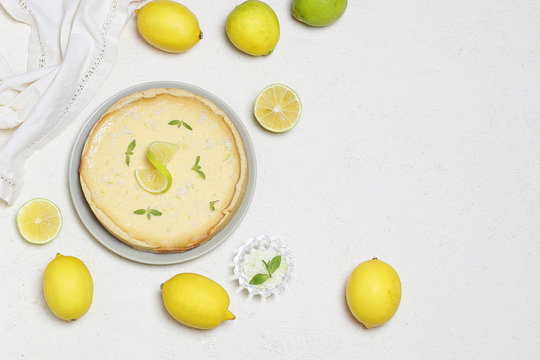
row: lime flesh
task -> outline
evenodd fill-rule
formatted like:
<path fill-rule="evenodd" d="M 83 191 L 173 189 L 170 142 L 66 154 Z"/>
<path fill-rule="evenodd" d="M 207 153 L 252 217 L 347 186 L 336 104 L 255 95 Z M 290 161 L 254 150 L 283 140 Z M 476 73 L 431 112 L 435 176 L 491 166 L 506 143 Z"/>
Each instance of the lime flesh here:
<path fill-rule="evenodd" d="M 17 214 L 17 224 L 19 232 L 24 239 L 29 242 L 35 244 L 44 244 L 49 242 L 58 236 L 62 226 L 62 217 L 59 208 L 50 200 L 40 198 L 36 198 L 29 201 L 20 208 Z"/>
<path fill-rule="evenodd" d="M 280 84 L 272 84 L 263 89 L 259 94 L 256 100 L 254 108 L 254 113 L 255 117 L 261 126 L 267 130 L 274 132 L 284 132 L 293 128 L 299 120 L 301 114 L 302 108 L 300 100 L 296 92 L 286 85 Z"/>

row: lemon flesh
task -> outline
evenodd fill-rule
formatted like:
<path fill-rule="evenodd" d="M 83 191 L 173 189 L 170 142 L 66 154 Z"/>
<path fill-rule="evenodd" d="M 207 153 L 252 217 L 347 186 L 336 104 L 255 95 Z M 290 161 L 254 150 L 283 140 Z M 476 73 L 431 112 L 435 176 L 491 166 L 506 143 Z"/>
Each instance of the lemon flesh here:
<path fill-rule="evenodd" d="M 239 5 L 229 14 L 226 24 L 226 32 L 231 42 L 240 50 L 250 55 L 256 56 L 269 55 L 274 49 L 280 37 L 280 28 L 278 19 L 272 8 L 263 2 L 254 0 L 249 0 Z"/>
<path fill-rule="evenodd" d="M 181 273 L 166 281 L 162 286 L 162 296 L 164 305 L 171 316 L 181 323 L 187 326 L 199 329 L 211 329 L 220 325 L 223 321 L 236 319 L 235 317 L 228 309 L 230 302 L 228 294 L 219 284 L 204 276 L 192 273 Z"/>
<path fill-rule="evenodd" d="M 347 0 L 294 0 L 292 7 L 292 14 L 294 18 L 310 26 L 324 26 L 331 25 L 341 17 L 345 11 L 347 6 Z"/>
<path fill-rule="evenodd" d="M 146 154 L 147 158 L 154 167 L 154 169 L 139 169 L 135 170 L 135 176 L 138 183 L 141 188 L 146 191 L 153 194 L 159 194 L 168 191 L 172 185 L 172 176 L 166 167 L 167 163 L 172 160 L 179 147 L 175 144 L 161 141 L 157 141 L 150 144 Z"/>
<path fill-rule="evenodd" d="M 347 283 L 346 292 L 346 298 L 348 306 L 353 315 L 359 321 L 368 329 L 385 323 L 391 319 L 397 310 L 400 303 L 401 295 L 401 283 L 398 275 L 394 269 L 386 263 L 377 259 L 373 259 L 362 263 L 354 269 Z"/>
<path fill-rule="evenodd" d="M 45 199 L 37 198 L 29 201 L 22 206 L 18 211 L 16 220 L 19 232 L 24 239 L 29 242 L 35 244 L 44 244 L 49 242 L 58 236 L 63 223 L 61 213 L 58 207 L 52 201 Z"/>
<path fill-rule="evenodd" d="M 185 6 L 176 2 L 167 0 L 155 0 L 136 10 L 137 20 L 137 28 L 142 37 L 149 43 L 157 48 L 167 52 L 176 53 L 185 52 L 191 48 L 203 37 L 196 16 Z"/>
<path fill-rule="evenodd" d="M 302 108 L 300 100 L 296 92 L 287 86 L 282 84 L 274 84 L 266 87 L 260 92 L 255 102 L 254 111 L 255 117 L 262 127 L 273 132 L 284 132 L 293 128 L 299 120 L 301 114 Z"/>
<path fill-rule="evenodd" d="M 64 320 L 69 321 L 78 319 L 88 311 L 91 305 L 93 296 L 93 281 L 89 271 L 85 264 L 75 257 L 57 254 L 56 258 L 49 263 L 45 270 L 43 280 L 43 293 L 48 306 L 53 313 L 58 317 Z"/>

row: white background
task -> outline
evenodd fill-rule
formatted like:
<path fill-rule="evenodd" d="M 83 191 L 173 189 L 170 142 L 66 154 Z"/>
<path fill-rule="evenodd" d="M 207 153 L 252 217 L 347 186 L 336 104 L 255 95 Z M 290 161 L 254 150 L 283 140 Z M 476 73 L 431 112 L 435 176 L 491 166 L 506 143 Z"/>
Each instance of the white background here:
<path fill-rule="evenodd" d="M 121 35 L 117 62 L 109 77 L 89 105 L 62 134 L 26 162 L 25 186 L 14 206 L 0 205 L 0 355 L 1 359 L 196 359 L 320 359 L 539 359 L 540 319 L 540 3 L 536 1 L 484 0 L 351 0 L 343 18 L 328 28 L 309 28 L 290 17 L 290 1 L 269 0 L 281 23 L 281 39 L 270 57 L 248 57 L 230 45 L 224 31 L 226 16 L 239 1 L 182 0 L 198 16 L 205 38 L 186 54 L 170 55 L 148 46 L 138 35 L 133 17 Z M 168 266 L 150 266 L 130 262 L 106 250 L 85 231 L 73 208 L 67 186 L 67 163 L 76 136 L 91 112 L 108 98 L 126 87 L 154 80 L 173 80 L 195 84 L 219 96 L 237 112 L 253 138 L 257 156 L 258 176 L 255 197 L 246 218 L 231 237 L 211 253 L 190 262 Z M 289 288 L 278 297 L 261 300 L 239 290 L 231 269 L 236 247 L 249 236 L 275 233 L 295 251 L 298 271 Z M 238 318 L 211 331 L 195 331 L 174 321 L 162 307 L 159 285 L 179 272 L 195 272 L 209 276 L 224 286 L 231 298 L 230 309 Z M 356 265 L 375 256 L 389 263 L 399 272 L 403 287 L 402 303 L 392 321 L 379 328 L 365 330 L 347 311 L 344 294 L 347 277 Z M 57 252 L 82 258 L 92 273 L 95 289 L 92 307 L 84 317 L 72 324 L 56 319 L 48 309 L 41 291 L 42 272 Z M 277 81 L 295 88 L 304 103 L 301 122 L 289 133 L 275 135 L 260 128 L 252 116 L 253 101 L 261 88 Z M 59 237 L 43 247 L 26 244 L 17 233 L 14 216 L 25 200 L 41 196 L 55 201 L 63 212 L 64 226 Z M 17 72 L 25 72 L 29 30 L 0 10 L 0 50 Z M 1 143 L 10 133 L 0 132 Z"/>

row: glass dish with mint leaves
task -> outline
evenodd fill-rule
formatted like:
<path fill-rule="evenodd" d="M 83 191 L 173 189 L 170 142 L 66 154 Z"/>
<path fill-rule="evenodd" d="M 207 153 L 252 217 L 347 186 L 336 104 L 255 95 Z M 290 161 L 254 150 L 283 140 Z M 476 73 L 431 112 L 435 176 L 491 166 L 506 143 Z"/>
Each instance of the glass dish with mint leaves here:
<path fill-rule="evenodd" d="M 234 259 L 234 273 L 238 280 L 241 287 L 246 288 L 250 294 L 266 297 L 272 295 L 281 293 L 290 282 L 294 269 L 294 259 L 292 253 L 287 249 L 286 245 L 274 236 L 264 235 L 257 237 L 252 237 L 248 239 L 238 248 L 237 253 Z"/>

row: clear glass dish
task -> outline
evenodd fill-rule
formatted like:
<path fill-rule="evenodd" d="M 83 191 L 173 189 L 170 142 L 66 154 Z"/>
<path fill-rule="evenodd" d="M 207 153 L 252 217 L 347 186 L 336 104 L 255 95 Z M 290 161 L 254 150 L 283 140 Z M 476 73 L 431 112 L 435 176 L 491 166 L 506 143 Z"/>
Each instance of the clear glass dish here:
<path fill-rule="evenodd" d="M 239 282 L 240 286 L 248 290 L 250 294 L 257 295 L 264 297 L 281 293 L 287 286 L 290 282 L 295 269 L 294 264 L 294 260 L 292 252 L 288 250 L 286 245 L 275 236 L 265 235 L 255 237 L 248 238 L 238 249 L 233 261 L 234 263 L 234 274 Z M 274 257 L 279 255 L 281 256 L 281 264 L 269 278 L 261 284 L 255 285 L 250 284 L 250 280 L 257 274 L 268 274 L 263 261 L 270 262 Z"/>

